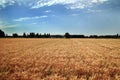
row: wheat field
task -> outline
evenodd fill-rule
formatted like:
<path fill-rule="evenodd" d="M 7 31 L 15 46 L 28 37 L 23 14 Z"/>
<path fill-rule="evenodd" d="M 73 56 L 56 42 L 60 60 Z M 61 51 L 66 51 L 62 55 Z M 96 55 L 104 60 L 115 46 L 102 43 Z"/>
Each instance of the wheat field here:
<path fill-rule="evenodd" d="M 120 80 L 120 39 L 35 39 L 15 38 L 11 39 L 5 38 L 7 39 L 0 39 L 0 80 Z"/>

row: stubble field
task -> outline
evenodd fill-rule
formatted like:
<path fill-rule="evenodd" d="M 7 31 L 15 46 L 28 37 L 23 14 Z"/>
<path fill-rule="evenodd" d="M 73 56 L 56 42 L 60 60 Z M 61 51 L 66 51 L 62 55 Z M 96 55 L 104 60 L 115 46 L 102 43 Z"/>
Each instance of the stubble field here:
<path fill-rule="evenodd" d="M 0 80 L 120 80 L 120 39 L 23 39 L 25 38 L 21 39 L 20 38 L 16 39 L 9 39 L 5 38 L 7 39 L 0 39 Z"/>

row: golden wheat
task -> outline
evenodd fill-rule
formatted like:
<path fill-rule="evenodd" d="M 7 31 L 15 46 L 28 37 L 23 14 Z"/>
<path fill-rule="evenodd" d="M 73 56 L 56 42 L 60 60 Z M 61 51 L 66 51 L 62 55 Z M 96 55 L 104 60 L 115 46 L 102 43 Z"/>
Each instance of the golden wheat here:
<path fill-rule="evenodd" d="M 9 39 L 5 38 L 7 39 L 0 39 L 0 80 L 120 80 L 120 39 L 19 39 L 21 38 L 15 39 Z"/>

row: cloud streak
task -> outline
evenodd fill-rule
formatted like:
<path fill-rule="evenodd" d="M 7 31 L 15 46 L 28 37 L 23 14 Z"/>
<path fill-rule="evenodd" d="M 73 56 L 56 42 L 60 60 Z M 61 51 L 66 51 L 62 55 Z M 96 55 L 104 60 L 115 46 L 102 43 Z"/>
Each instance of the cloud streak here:
<path fill-rule="evenodd" d="M 41 16 L 29 17 L 24 17 L 12 20 L 15 21 L 23 21 L 35 19 L 45 18 L 49 16 L 43 15 L 45 16 Z"/>
<path fill-rule="evenodd" d="M 101 10 L 96 10 L 88 9 L 88 11 L 86 12 L 91 13 L 99 13 L 103 11 Z"/>
<path fill-rule="evenodd" d="M 13 0 L 0 0 L 0 7 L 4 8 L 9 5 L 12 5 L 16 2 Z"/>
<path fill-rule="evenodd" d="M 0 25 L 0 29 L 11 28 L 17 27 L 19 25 Z"/>
<path fill-rule="evenodd" d="M 0 20 L 0 29 L 10 28 L 17 27 L 17 25 L 4 23 L 4 22 Z"/>
<path fill-rule="evenodd" d="M 103 3 L 107 1 L 110 1 L 108 0 L 1 0 L 0 3 L 0 7 L 4 8 L 9 5 L 14 5 L 15 3 L 19 5 L 19 6 L 23 5 L 28 6 L 32 9 L 40 8 L 46 6 L 59 5 L 63 5 L 65 8 L 70 9 L 83 9 L 84 8 L 93 6 L 95 4 L 99 4 Z"/>
<path fill-rule="evenodd" d="M 58 5 L 63 5 L 68 9 L 83 9 L 84 8 L 93 6 L 95 4 L 100 4 L 105 2 L 109 0 L 46 0 L 42 1 L 44 0 L 40 0 L 38 1 L 31 7 L 32 9 L 39 8 L 46 6 L 50 6 L 60 4 Z"/>
<path fill-rule="evenodd" d="M 45 13 L 49 13 L 53 11 L 50 10 L 46 10 Z"/>

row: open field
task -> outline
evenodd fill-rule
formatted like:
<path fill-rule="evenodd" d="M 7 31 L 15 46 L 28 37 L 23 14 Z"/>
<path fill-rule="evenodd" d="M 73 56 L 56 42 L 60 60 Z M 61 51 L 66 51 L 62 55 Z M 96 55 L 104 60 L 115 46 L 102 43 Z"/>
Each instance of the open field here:
<path fill-rule="evenodd" d="M 22 38 L 24 39 L 17 38 L 19 39 L 0 39 L 0 80 L 120 80 L 120 39 L 26 39 Z"/>

